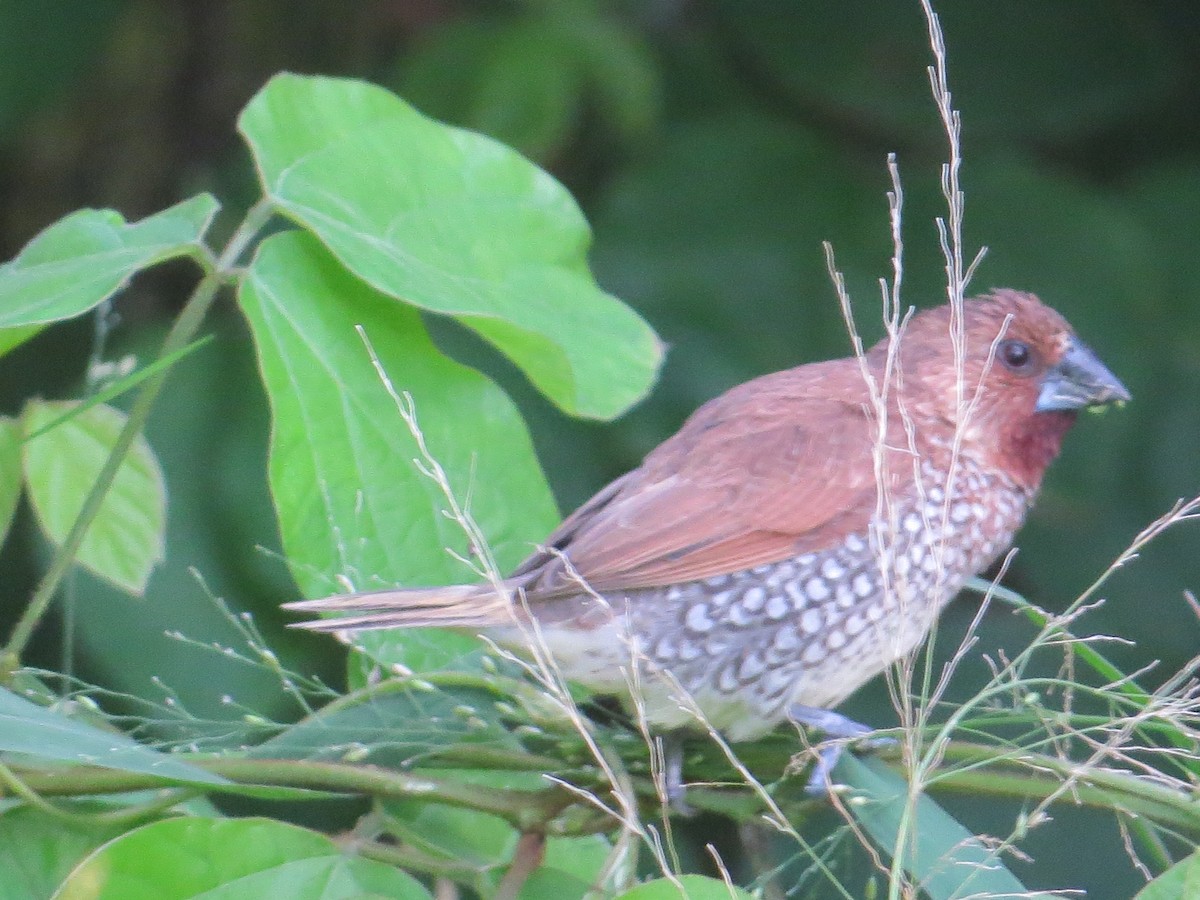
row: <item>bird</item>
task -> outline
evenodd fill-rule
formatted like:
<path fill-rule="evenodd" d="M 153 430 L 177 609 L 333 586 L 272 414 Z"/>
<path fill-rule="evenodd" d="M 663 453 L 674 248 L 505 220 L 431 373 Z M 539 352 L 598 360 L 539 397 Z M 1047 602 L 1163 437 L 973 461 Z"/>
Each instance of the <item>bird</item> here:
<path fill-rule="evenodd" d="M 684 810 L 681 741 L 702 719 L 732 743 L 757 739 L 788 720 L 825 734 L 806 788 L 815 795 L 827 791 L 842 747 L 873 732 L 834 709 L 860 687 L 919 646 L 948 602 L 1011 545 L 1080 409 L 1129 401 L 1128 390 L 1057 312 L 1030 293 L 1000 288 L 984 295 L 911 313 L 872 349 L 844 358 L 804 364 L 742 383 L 702 405 L 635 469 L 611 482 L 578 508 L 502 582 L 374 591 L 286 604 L 292 610 L 338 616 L 296 623 L 300 627 L 352 635 L 364 630 L 436 626 L 474 633 L 520 654 L 535 640 L 563 675 L 593 693 L 635 701 L 651 732 L 666 737 L 666 794 Z"/>

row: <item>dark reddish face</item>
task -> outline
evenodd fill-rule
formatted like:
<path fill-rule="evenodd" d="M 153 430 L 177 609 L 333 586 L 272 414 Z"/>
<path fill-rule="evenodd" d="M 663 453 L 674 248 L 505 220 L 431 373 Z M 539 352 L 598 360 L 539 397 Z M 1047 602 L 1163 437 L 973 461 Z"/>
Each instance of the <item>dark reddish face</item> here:
<path fill-rule="evenodd" d="M 1077 337 L 1066 320 L 1032 295 L 1001 290 L 990 297 L 964 302 L 961 353 L 946 353 L 952 344 L 949 307 L 942 307 L 914 317 L 901 341 L 902 366 L 916 373 L 921 392 L 929 395 L 924 402 L 937 408 L 936 416 L 959 430 L 962 450 L 1005 472 L 1029 490 L 1036 489 L 1048 464 L 1055 458 L 1079 408 L 1130 399 L 1125 387 Z"/>

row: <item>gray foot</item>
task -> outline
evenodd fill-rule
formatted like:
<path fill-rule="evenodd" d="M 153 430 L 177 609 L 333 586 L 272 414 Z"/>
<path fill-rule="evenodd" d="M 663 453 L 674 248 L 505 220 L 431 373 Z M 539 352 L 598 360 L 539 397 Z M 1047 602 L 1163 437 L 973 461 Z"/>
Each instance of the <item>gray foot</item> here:
<path fill-rule="evenodd" d="M 796 723 L 822 732 L 828 740 L 818 748 L 817 757 L 805 788 L 806 793 L 814 797 L 827 796 L 831 782 L 831 774 L 848 742 L 853 741 L 865 749 L 878 749 L 894 745 L 896 740 L 888 737 L 868 738 L 874 730 L 832 710 L 799 705 L 789 708 L 789 718 Z"/>

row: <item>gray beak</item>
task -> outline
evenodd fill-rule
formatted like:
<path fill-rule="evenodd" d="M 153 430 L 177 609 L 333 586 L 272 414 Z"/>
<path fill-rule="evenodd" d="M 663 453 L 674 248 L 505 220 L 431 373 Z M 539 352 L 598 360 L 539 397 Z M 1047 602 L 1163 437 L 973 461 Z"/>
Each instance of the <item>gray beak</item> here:
<path fill-rule="evenodd" d="M 1083 408 L 1130 400 L 1130 394 L 1120 381 L 1085 344 L 1072 337 L 1060 362 L 1045 374 L 1035 408 L 1037 412 L 1077 410 Z"/>

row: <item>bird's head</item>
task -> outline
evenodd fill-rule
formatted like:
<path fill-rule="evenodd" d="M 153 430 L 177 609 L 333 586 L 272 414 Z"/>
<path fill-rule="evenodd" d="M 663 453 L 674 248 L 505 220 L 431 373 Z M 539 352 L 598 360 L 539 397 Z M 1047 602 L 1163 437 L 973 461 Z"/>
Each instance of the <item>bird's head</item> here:
<path fill-rule="evenodd" d="M 1080 409 L 1129 400 L 1129 393 L 1119 380 L 1075 334 L 1068 321 L 1033 295 L 1009 289 L 963 302 L 960 352 L 956 353 L 949 305 L 927 310 L 911 318 L 900 341 L 900 364 L 906 401 L 959 430 L 961 451 L 1004 471 L 1029 489 L 1035 489 Z"/>

